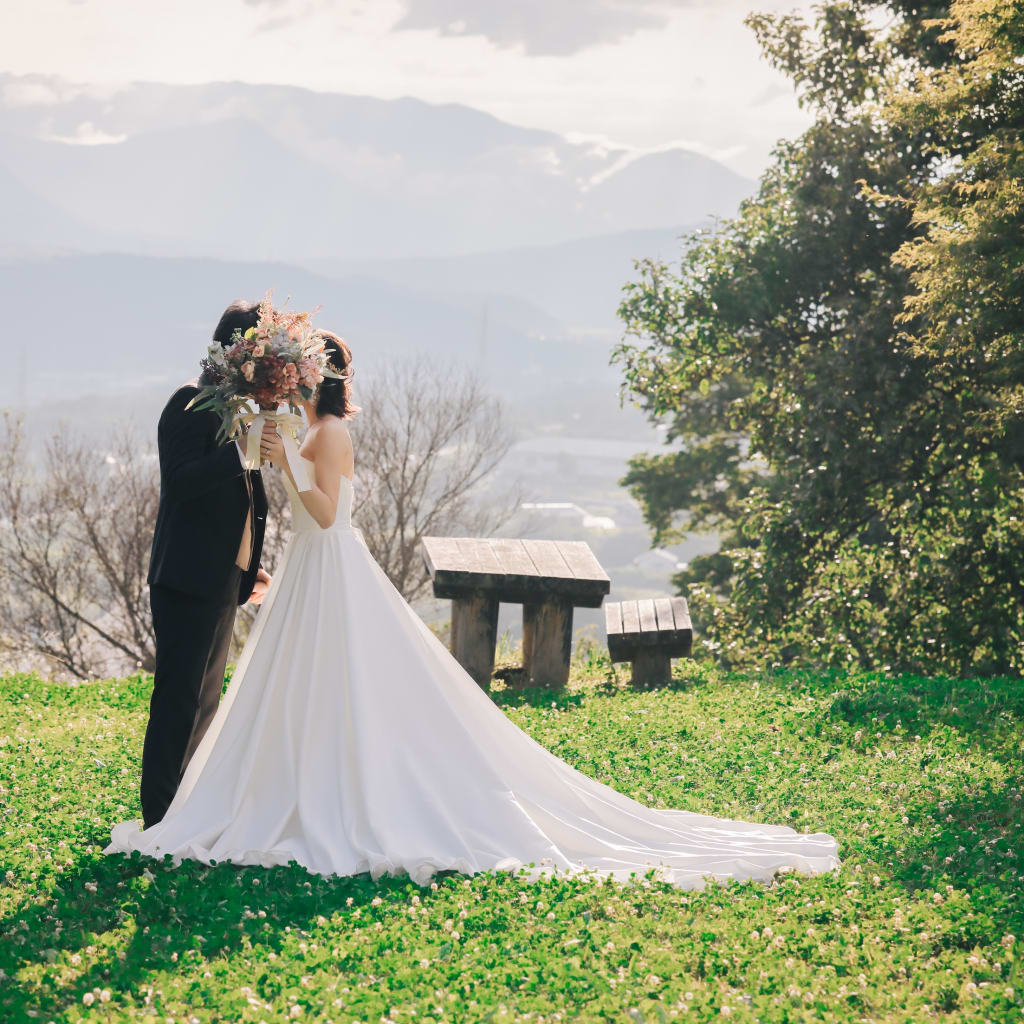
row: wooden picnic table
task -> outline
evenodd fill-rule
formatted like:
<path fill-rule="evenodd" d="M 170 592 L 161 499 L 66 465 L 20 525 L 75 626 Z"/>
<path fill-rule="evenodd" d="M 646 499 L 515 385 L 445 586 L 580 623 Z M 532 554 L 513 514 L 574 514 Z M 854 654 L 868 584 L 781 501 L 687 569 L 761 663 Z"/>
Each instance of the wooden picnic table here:
<path fill-rule="evenodd" d="M 432 578 L 435 597 L 452 599 L 451 651 L 457 659 L 481 686 L 487 686 L 493 674 L 499 603 L 518 603 L 523 605 L 524 685 L 562 686 L 568 681 L 574 607 L 600 607 L 610 588 L 610 580 L 586 542 L 499 538 L 423 537 L 422 548 L 425 565 Z"/>

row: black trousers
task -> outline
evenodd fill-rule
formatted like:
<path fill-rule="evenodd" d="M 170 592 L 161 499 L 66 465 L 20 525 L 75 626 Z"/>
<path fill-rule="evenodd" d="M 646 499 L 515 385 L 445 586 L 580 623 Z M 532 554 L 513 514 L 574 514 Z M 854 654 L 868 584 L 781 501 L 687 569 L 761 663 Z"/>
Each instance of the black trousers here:
<path fill-rule="evenodd" d="M 237 594 L 241 571 L 235 567 L 225 599 L 203 600 L 154 583 L 149 590 L 156 642 L 154 681 L 143 751 L 140 793 L 145 828 L 161 821 L 172 800 L 187 765 L 206 732 L 217 709 L 223 688 L 224 675 L 237 607 Z"/>

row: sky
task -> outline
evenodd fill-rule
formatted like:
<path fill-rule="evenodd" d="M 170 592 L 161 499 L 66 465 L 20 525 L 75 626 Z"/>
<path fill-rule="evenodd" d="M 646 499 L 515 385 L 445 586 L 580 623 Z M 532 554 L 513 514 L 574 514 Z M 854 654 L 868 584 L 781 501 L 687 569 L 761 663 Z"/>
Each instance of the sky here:
<path fill-rule="evenodd" d="M 296 85 L 317 90 L 470 105 L 518 125 L 553 130 L 571 138 L 601 138 L 643 152 L 682 145 L 718 159 L 745 175 L 757 177 L 777 139 L 798 134 L 810 120 L 799 108 L 789 82 L 765 63 L 743 18 L 752 10 L 809 11 L 806 0 L 437 0 L 0 0 L 0 72 L 54 74 L 77 83 L 114 86 L 131 81 L 194 83 L 229 80 Z"/>

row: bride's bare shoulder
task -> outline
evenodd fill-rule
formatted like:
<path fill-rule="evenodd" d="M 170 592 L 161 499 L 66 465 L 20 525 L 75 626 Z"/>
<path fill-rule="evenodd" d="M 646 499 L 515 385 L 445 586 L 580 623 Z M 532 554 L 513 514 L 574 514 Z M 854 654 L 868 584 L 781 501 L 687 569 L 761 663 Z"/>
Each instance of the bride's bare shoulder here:
<path fill-rule="evenodd" d="M 328 415 L 321 418 L 315 426 L 313 442 L 326 448 L 343 451 L 352 449 L 352 441 L 346 421 L 333 415 Z"/>

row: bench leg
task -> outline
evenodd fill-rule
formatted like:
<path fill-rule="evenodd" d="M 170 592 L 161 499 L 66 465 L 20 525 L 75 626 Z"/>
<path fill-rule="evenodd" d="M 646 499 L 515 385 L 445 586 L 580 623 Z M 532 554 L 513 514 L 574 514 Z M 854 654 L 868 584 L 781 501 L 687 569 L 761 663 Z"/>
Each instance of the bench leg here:
<path fill-rule="evenodd" d="M 654 648 L 638 650 L 632 659 L 633 673 L 631 681 L 633 685 L 649 688 L 668 684 L 671 680 L 671 659 L 669 655 L 661 652 Z"/>
<path fill-rule="evenodd" d="M 571 603 L 562 601 L 548 601 L 540 603 L 523 603 L 523 684 L 531 686 L 563 687 L 568 681 L 571 651 L 573 608 Z"/>
<path fill-rule="evenodd" d="M 488 688 L 493 674 L 498 620 L 499 601 L 480 595 L 452 600 L 451 635 L 451 651 L 459 662 L 481 687 Z"/>

